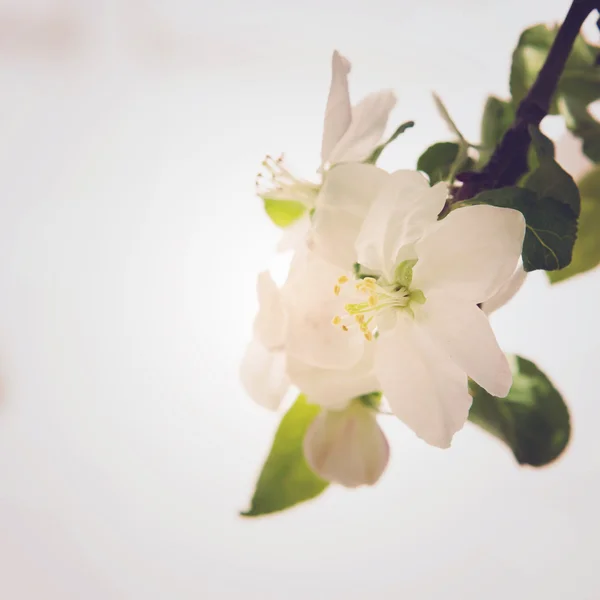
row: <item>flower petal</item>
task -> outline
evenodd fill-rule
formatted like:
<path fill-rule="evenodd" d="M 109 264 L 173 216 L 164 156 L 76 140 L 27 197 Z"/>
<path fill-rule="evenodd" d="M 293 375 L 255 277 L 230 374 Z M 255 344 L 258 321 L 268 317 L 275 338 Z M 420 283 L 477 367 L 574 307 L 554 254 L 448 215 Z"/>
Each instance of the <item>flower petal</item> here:
<path fill-rule="evenodd" d="M 431 188 L 424 176 L 417 171 L 402 170 L 392 173 L 380 190 L 364 221 L 356 242 L 358 262 L 369 268 L 385 274 L 390 278 L 397 263 L 398 254 L 401 248 L 405 254 L 410 251 L 408 247 L 419 239 L 427 227 L 435 223 L 444 205 L 447 195 L 447 185 L 442 182 Z M 413 257 L 406 255 L 403 260 Z"/>
<path fill-rule="evenodd" d="M 282 231 L 282 236 L 277 246 L 277 252 L 285 252 L 296 249 L 306 242 L 310 229 L 310 218 L 307 211 L 303 216 L 296 220 Z"/>
<path fill-rule="evenodd" d="M 376 483 L 384 471 L 389 459 L 389 444 L 377 422 L 375 412 L 356 402 L 344 411 L 325 411 L 319 414 L 310 426 L 304 438 L 304 452 L 308 463 L 313 470 L 324 479 L 352 488 L 362 485 L 372 485 Z"/>
<path fill-rule="evenodd" d="M 336 166 L 326 174 L 324 183 L 316 202 L 317 207 L 313 220 L 313 227 L 309 237 L 309 246 L 324 259 L 345 270 L 351 270 L 356 260 L 355 243 L 363 221 L 375 197 L 390 176 L 387 172 L 373 165 L 356 163 Z"/>
<path fill-rule="evenodd" d="M 390 113 L 396 103 L 396 97 L 393 91 L 386 90 L 373 93 L 364 98 L 357 106 L 352 109 L 352 115 L 350 124 L 343 136 L 332 150 L 328 158 L 328 163 L 333 164 L 345 162 L 359 162 L 367 159 L 379 143 L 385 131 Z"/>
<path fill-rule="evenodd" d="M 485 313 L 475 304 L 467 303 L 438 293 L 429 295 L 425 303 L 416 314 L 418 324 L 425 329 L 430 336 L 444 351 L 459 368 L 491 394 L 498 397 L 506 397 L 512 384 L 512 374 L 507 358 L 500 348 Z"/>
<path fill-rule="evenodd" d="M 521 260 L 519 264 L 511 277 L 500 289 L 495 295 L 481 305 L 482 310 L 488 315 L 489 315 L 509 302 L 516 294 L 520 289 L 525 281 L 527 274 L 524 269 Z"/>
<path fill-rule="evenodd" d="M 485 205 L 476 205 L 455 210 L 429 230 L 416 245 L 418 260 L 413 272 L 413 287 L 422 290 L 427 297 L 429 291 L 443 289 L 455 297 L 477 303 L 484 302 L 496 294 L 514 272 L 521 254 L 525 229 L 523 214 L 516 210 Z"/>
<path fill-rule="evenodd" d="M 357 327 L 346 331 L 332 324 L 333 317 L 345 315 L 344 305 L 350 302 L 356 302 L 358 294 L 350 282 L 341 286 L 339 296 L 333 292 L 340 276 L 346 275 L 348 279 L 352 279 L 352 275 L 324 261 L 311 251 L 295 255 L 288 279 L 282 290 L 288 317 L 286 343 L 286 349 L 290 356 L 310 365 L 326 369 L 349 368 L 358 362 L 364 354 L 365 340 Z"/>
<path fill-rule="evenodd" d="M 275 349 L 283 347 L 285 336 L 285 314 L 282 302 L 281 293 L 271 276 L 266 270 L 258 275 L 257 288 L 259 303 L 259 310 L 254 322 L 254 333 L 257 339 L 268 349 Z"/>
<path fill-rule="evenodd" d="M 290 383 L 286 373 L 285 354 L 281 351 L 270 351 L 257 340 L 253 340 L 248 346 L 240 367 L 240 377 L 243 385 L 247 392 L 254 401 L 268 409 L 273 410 L 277 409 L 289 388 Z"/>
<path fill-rule="evenodd" d="M 363 358 L 349 369 L 321 369 L 302 362 L 291 356 L 288 357 L 288 373 L 292 383 L 300 389 L 311 403 L 318 404 L 328 409 L 338 410 L 346 407 L 351 400 L 358 396 L 376 391 L 379 387 L 373 371 L 373 354 L 374 344 L 366 344 Z"/>
<path fill-rule="evenodd" d="M 462 428 L 467 419 L 472 400 L 468 392 L 467 376 L 433 342 L 411 317 L 401 313 L 396 329 L 380 334 L 375 352 L 375 372 L 392 411 L 423 440 L 432 445 L 442 448 L 449 447 L 454 434 Z"/>
<path fill-rule="evenodd" d="M 328 163 L 331 152 L 347 130 L 351 122 L 352 116 L 347 77 L 351 69 L 351 63 L 336 50 L 332 57 L 332 75 L 330 89 L 326 107 L 321 154 L 322 164 Z"/>

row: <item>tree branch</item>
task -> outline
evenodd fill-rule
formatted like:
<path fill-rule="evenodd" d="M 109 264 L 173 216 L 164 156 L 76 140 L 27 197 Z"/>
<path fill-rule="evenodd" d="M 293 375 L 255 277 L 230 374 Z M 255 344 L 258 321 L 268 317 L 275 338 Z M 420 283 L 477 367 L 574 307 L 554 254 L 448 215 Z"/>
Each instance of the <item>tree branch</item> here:
<path fill-rule="evenodd" d="M 530 125 L 538 125 L 548 113 L 551 101 L 574 43 L 583 23 L 592 11 L 600 8 L 600 0 L 574 0 L 559 30 L 542 67 L 534 83 L 516 111 L 515 120 L 496 148 L 490 160 L 481 172 L 461 172 L 456 178 L 464 184 L 455 193 L 454 202 L 471 198 L 482 191 L 513 185 L 528 171 L 527 153 L 531 139 L 528 129 Z"/>

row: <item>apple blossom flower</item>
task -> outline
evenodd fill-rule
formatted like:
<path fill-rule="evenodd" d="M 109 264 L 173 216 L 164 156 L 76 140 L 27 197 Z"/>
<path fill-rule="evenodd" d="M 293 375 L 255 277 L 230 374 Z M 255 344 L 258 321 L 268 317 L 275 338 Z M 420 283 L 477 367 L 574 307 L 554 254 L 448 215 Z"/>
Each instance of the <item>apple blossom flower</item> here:
<path fill-rule="evenodd" d="M 306 395 L 309 401 L 327 408 L 342 409 L 355 397 L 376 391 L 377 381 L 373 374 L 373 349 L 357 343 L 354 353 L 347 352 L 347 340 L 343 330 L 330 327 L 330 312 L 343 309 L 343 300 L 354 296 L 335 297 L 331 292 L 330 282 L 337 269 L 308 252 L 299 252 L 293 261 L 288 278 L 282 289 L 278 288 L 268 272 L 260 273 L 257 284 L 259 310 L 254 322 L 254 336 L 245 353 L 240 370 L 241 382 L 252 399 L 261 405 L 273 410 L 277 409 L 292 383 Z M 345 362 L 336 361 L 332 369 L 327 357 L 343 350 L 347 353 Z"/>
<path fill-rule="evenodd" d="M 389 115 L 397 99 L 391 90 L 385 90 L 368 95 L 355 106 L 351 105 L 347 78 L 351 68 L 350 62 L 335 50 L 332 57 L 332 78 L 325 113 L 321 152 L 320 179 L 332 165 L 347 162 L 364 161 L 371 155 L 380 142 L 385 130 Z M 321 181 L 315 182 L 296 177 L 286 166 L 282 156 L 276 159 L 267 156 L 263 162 L 264 173 L 260 173 L 257 178 L 257 193 L 265 202 L 266 210 L 280 211 L 286 215 L 279 224 L 285 227 L 295 224 L 289 235 L 285 234 L 279 249 L 284 250 L 297 245 L 299 239 L 308 231 L 311 213 L 317 206 Z"/>
<path fill-rule="evenodd" d="M 332 284 L 332 295 L 339 297 L 347 285 L 362 295 L 362 300 L 346 303 L 343 311 L 333 316 L 332 322 L 347 334 L 348 344 L 328 357 L 328 368 L 354 360 L 360 342 L 374 345 L 374 373 L 392 411 L 425 441 L 438 447 L 448 447 L 454 434 L 466 423 L 471 402 L 466 380 L 470 377 L 494 396 L 504 397 L 510 389 L 512 377 L 507 360 L 497 343 L 485 314 L 478 306 L 498 293 L 515 272 L 521 254 L 525 227 L 523 215 L 515 210 L 482 205 L 456 209 L 440 221 L 436 220 L 446 200 L 447 188 L 443 182 L 431 187 L 419 172 L 404 171 L 388 174 L 372 165 L 340 165 L 331 171 L 322 192 L 323 208 L 315 216 L 311 247 L 343 269 Z M 359 271 L 348 271 L 350 263 L 357 265 Z"/>
<path fill-rule="evenodd" d="M 329 280 L 337 269 L 310 253 L 300 252 L 295 259 L 287 282 L 281 291 L 266 271 L 258 276 L 257 288 L 260 307 L 254 322 L 254 338 L 247 348 L 240 370 L 242 383 L 251 397 L 262 406 L 273 410 L 278 407 L 292 384 L 302 391 L 310 402 L 321 405 L 323 409 L 307 432 L 304 447 L 307 460 L 312 469 L 324 479 L 350 487 L 375 484 L 388 462 L 389 446 L 377 422 L 375 411 L 354 398 L 376 391 L 377 382 L 373 373 L 373 347 L 362 346 L 346 368 L 323 368 L 302 360 L 307 356 L 311 362 L 322 361 L 327 352 L 335 351 L 336 345 L 347 342 L 342 330 L 328 328 L 329 316 L 323 305 L 335 310 L 341 307 L 337 298 L 330 293 Z M 311 330 L 326 328 L 330 334 L 316 352 L 307 355 L 304 351 L 310 346 Z M 303 331 L 307 334 L 309 345 L 295 337 Z M 310 302 L 309 297 L 320 298 L 323 302 Z M 288 336 L 296 343 L 288 344 Z"/>

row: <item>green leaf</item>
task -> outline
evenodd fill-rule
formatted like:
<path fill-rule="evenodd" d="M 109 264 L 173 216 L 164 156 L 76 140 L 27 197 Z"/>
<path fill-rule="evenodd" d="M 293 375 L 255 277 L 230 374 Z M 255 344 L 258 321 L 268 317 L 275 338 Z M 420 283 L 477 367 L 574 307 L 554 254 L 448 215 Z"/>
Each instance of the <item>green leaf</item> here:
<path fill-rule="evenodd" d="M 523 32 L 513 53 L 510 80 L 510 87 L 515 107 L 525 96 L 535 80 L 546 58 L 558 30 L 558 27 L 549 27 L 542 24 L 529 28 Z M 571 53 L 567 61 L 550 108 L 550 114 L 558 114 L 558 99 L 562 96 L 567 96 L 575 98 L 587 104 L 600 97 L 600 72 L 595 65 L 595 61 L 599 48 L 591 45 L 580 35 L 576 39 Z"/>
<path fill-rule="evenodd" d="M 556 29 L 551 29 L 544 25 L 536 25 L 523 32 L 513 53 L 509 84 L 514 106 L 518 106 L 533 84 L 539 71 L 544 63 L 550 47 L 556 34 Z M 557 111 L 556 106 L 552 106 L 550 112 L 554 115 Z"/>
<path fill-rule="evenodd" d="M 563 281 L 575 275 L 591 270 L 600 264 L 600 167 L 597 167 L 589 173 L 585 175 L 579 183 L 579 189 L 581 193 L 581 210 L 577 240 L 574 247 L 572 261 L 566 268 L 547 274 L 552 284 Z"/>
<path fill-rule="evenodd" d="M 498 438 L 509 446 L 519 464 L 525 464 L 538 467 L 546 465 L 556 459 L 566 447 L 570 437 L 570 419 L 568 410 L 560 394 L 549 379 L 532 361 L 514 355 L 511 359 L 513 374 L 513 384 L 507 397 L 502 399 L 492 396 L 474 382 L 469 383 L 473 399 L 469 420 Z"/>
<path fill-rule="evenodd" d="M 589 196 L 596 197 L 600 196 L 600 167 L 595 167 L 584 175 L 578 182 L 578 187 L 582 196 Z"/>
<path fill-rule="evenodd" d="M 582 149 L 585 155 L 591 160 L 596 163 L 600 162 L 600 124 L 588 111 L 586 105 L 575 99 L 565 97 L 559 103 L 559 108 L 564 117 L 567 126 L 573 134 L 582 140 Z"/>
<path fill-rule="evenodd" d="M 580 101 L 586 105 L 594 101 L 600 97 L 600 73 L 597 66 L 593 71 L 592 64 L 585 69 L 565 71 L 560 81 L 558 97 L 571 97 Z"/>
<path fill-rule="evenodd" d="M 481 123 L 481 143 L 482 147 L 479 153 L 478 167 L 482 168 L 487 164 L 495 149 L 502 139 L 504 135 L 513 123 L 515 116 L 515 111 L 510 102 L 504 101 L 493 96 L 489 96 L 485 105 Z"/>
<path fill-rule="evenodd" d="M 451 117 L 448 111 L 440 97 L 435 93 L 433 93 L 434 102 L 439 113 L 441 117 L 444 121 L 452 133 L 456 135 L 459 140 L 464 141 L 464 137 L 456 125 L 454 121 Z"/>
<path fill-rule="evenodd" d="M 530 125 L 528 129 L 531 136 L 531 142 L 540 163 L 549 160 L 554 159 L 555 154 L 554 143 L 540 131 L 539 127 Z"/>
<path fill-rule="evenodd" d="M 562 169 L 559 164 L 553 161 L 539 166 L 534 172 L 529 175 L 525 181 L 525 187 L 534 191 L 542 198 L 552 198 L 561 202 L 570 207 L 575 215 L 579 215 L 581 208 L 580 194 L 576 184 L 571 176 Z"/>
<path fill-rule="evenodd" d="M 417 169 L 424 172 L 429 176 L 431 185 L 448 179 L 453 168 L 455 172 L 470 170 L 474 167 L 474 161 L 468 156 L 455 165 L 457 159 L 461 148 L 460 144 L 453 142 L 439 142 L 429 147 L 419 158 L 417 164 Z"/>
<path fill-rule="evenodd" d="M 381 401 L 382 396 L 381 392 L 373 392 L 371 393 L 365 394 L 357 397 L 357 400 L 361 403 L 367 408 L 378 411 Z"/>
<path fill-rule="evenodd" d="M 496 206 L 516 209 L 522 212 L 526 221 L 526 232 L 523 247 L 523 263 L 525 271 L 532 271 L 540 269 L 549 271 L 564 268 L 570 263 L 577 232 L 577 219 L 568 205 L 552 198 L 547 197 L 541 198 L 532 190 L 515 187 L 507 187 L 494 190 L 484 191 L 468 202 L 470 204 L 488 204 Z"/>
<path fill-rule="evenodd" d="M 579 190 L 574 180 L 554 159 L 554 144 L 540 132 L 538 128 L 530 126 L 529 130 L 532 137 L 532 143 L 538 159 L 539 166 L 525 179 L 525 187 L 535 192 L 542 201 L 547 198 L 552 198 L 568 206 L 573 212 L 575 216 L 579 215 L 581 206 Z"/>
<path fill-rule="evenodd" d="M 390 137 L 387 141 L 377 146 L 370 156 L 366 160 L 365 162 L 371 164 L 375 164 L 381 154 L 385 148 L 408 129 L 413 127 L 415 123 L 411 120 L 400 125 Z"/>
<path fill-rule="evenodd" d="M 275 435 L 272 447 L 259 477 L 249 510 L 241 514 L 246 517 L 255 517 L 281 511 L 318 496 L 328 487 L 329 483 L 318 477 L 309 467 L 304 457 L 303 448 L 303 439 L 309 426 L 320 411 L 320 407 L 307 402 L 304 396 L 300 395 L 292 406 L 284 416 Z"/>
<path fill-rule="evenodd" d="M 264 198 L 264 204 L 265 210 L 272 221 L 276 225 L 283 228 L 287 227 L 304 215 L 306 211 L 306 206 L 300 202 L 289 200 L 284 200 L 269 198 Z"/>

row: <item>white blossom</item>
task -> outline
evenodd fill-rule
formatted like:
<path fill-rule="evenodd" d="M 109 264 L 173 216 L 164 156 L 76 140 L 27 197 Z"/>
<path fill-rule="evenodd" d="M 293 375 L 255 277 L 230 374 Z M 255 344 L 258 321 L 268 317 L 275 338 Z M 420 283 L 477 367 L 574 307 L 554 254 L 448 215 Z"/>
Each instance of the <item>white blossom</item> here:
<path fill-rule="evenodd" d="M 258 195 L 266 201 L 284 201 L 298 203 L 305 207 L 304 213 L 293 225 L 293 229 L 286 230 L 279 249 L 284 250 L 297 247 L 298 240 L 308 232 L 310 212 L 317 207 L 322 178 L 329 167 L 338 163 L 362 161 L 368 158 L 379 144 L 386 128 L 389 115 L 396 103 L 395 93 L 388 89 L 370 94 L 355 106 L 351 105 L 348 82 L 348 77 L 351 67 L 350 62 L 335 50 L 332 57 L 332 78 L 325 112 L 321 152 L 321 163 L 318 171 L 320 180 L 316 182 L 296 177 L 285 164 L 282 156 L 276 159 L 269 156 L 263 161 L 264 172 L 259 174 L 256 185 Z"/>
<path fill-rule="evenodd" d="M 305 394 L 309 401 L 327 408 L 341 409 L 357 396 L 376 391 L 377 381 L 373 373 L 373 350 L 358 342 L 353 353 L 348 351 L 348 341 L 344 331 L 330 326 L 330 313 L 343 308 L 343 299 L 332 294 L 330 282 L 337 269 L 309 252 L 299 252 L 294 259 L 287 282 L 280 291 L 267 271 L 259 274 L 257 287 L 260 307 L 254 323 L 254 336 L 245 353 L 240 372 L 242 382 L 249 395 L 258 403 L 270 409 L 277 409 L 292 383 Z M 328 357 L 342 351 L 346 354 L 344 362 L 328 360 Z"/>
<path fill-rule="evenodd" d="M 353 361 L 360 343 L 374 345 L 374 373 L 393 412 L 427 442 L 440 447 L 449 447 L 453 434 L 466 422 L 471 402 L 467 385 L 468 376 L 495 396 L 506 396 L 513 378 L 506 358 L 499 348 L 485 314 L 478 306 L 496 295 L 514 274 L 521 253 L 525 227 L 523 216 L 519 211 L 483 205 L 459 208 L 437 222 L 448 192 L 445 183 L 430 186 L 418 172 L 399 171 L 390 175 L 370 165 L 341 165 L 330 172 L 323 193 L 324 208 L 315 215 L 312 246 L 343 269 L 333 281 L 333 296 L 342 297 L 346 286 L 362 296 L 359 301 L 346 302 L 343 310 L 333 316 L 332 322 L 347 334 L 348 344 L 327 357 L 328 368 Z M 355 275 L 346 269 L 356 262 L 367 276 L 346 284 Z"/>
<path fill-rule="evenodd" d="M 324 368 L 314 363 L 327 364 L 323 358 L 348 342 L 343 330 L 330 327 L 329 313 L 323 306 L 335 311 L 340 305 L 340 299 L 330 292 L 329 280 L 337 269 L 308 252 L 298 252 L 286 283 L 281 291 L 266 271 L 259 275 L 257 286 L 260 307 L 254 322 L 254 337 L 247 349 L 241 367 L 241 380 L 248 393 L 256 402 L 269 409 L 276 410 L 292 384 L 304 394 L 309 402 L 321 405 L 323 409 L 308 429 L 304 442 L 306 458 L 312 469 L 324 479 L 350 487 L 375 484 L 385 468 L 389 455 L 388 443 L 376 420 L 376 412 L 362 404 L 356 397 L 376 391 L 377 383 L 373 370 L 373 347 L 360 344 L 345 368 Z M 312 332 L 326 329 L 327 335 L 320 338 L 315 351 L 307 351 L 313 341 Z M 318 287 L 322 283 L 328 284 L 326 290 Z"/>

